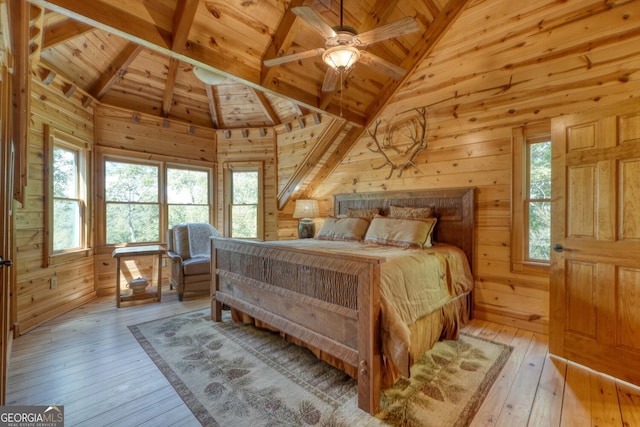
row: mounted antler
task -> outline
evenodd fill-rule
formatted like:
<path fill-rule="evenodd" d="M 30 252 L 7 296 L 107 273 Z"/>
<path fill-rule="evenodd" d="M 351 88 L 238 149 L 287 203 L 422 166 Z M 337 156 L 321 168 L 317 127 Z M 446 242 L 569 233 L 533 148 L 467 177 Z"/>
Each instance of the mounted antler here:
<path fill-rule="evenodd" d="M 385 179 L 389 179 L 395 170 L 398 170 L 398 177 L 401 177 L 404 170 L 411 166 L 418 168 L 414 160 L 419 152 L 427 148 L 427 112 L 426 107 L 414 109 L 418 112 L 419 116 L 409 121 L 412 126 L 405 124 L 410 138 L 413 142 L 407 149 L 403 151 L 392 145 L 392 140 L 394 132 L 394 125 L 390 126 L 386 134 L 382 136 L 382 141 L 379 141 L 377 135 L 381 120 L 376 120 L 373 132 L 367 128 L 368 135 L 372 138 L 376 148 L 371 148 L 371 143 L 367 146 L 373 153 L 379 153 L 383 156 L 385 161 L 381 165 L 373 166 L 374 171 L 387 166 L 391 168 Z M 397 154 L 410 156 L 404 162 L 395 164 L 385 150 L 393 150 Z"/>

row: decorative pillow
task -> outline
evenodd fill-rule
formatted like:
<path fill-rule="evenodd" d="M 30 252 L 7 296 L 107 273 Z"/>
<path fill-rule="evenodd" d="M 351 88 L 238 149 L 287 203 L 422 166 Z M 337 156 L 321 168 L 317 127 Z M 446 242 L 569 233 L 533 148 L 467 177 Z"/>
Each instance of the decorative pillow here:
<path fill-rule="evenodd" d="M 411 207 L 395 206 L 391 205 L 390 208 L 389 217 L 394 218 L 422 219 L 432 218 L 435 217 L 435 207 Z"/>
<path fill-rule="evenodd" d="M 380 211 L 378 208 L 371 208 L 355 209 L 347 208 L 347 217 L 365 218 L 371 220 L 375 216 L 379 215 Z"/>
<path fill-rule="evenodd" d="M 430 237 L 437 221 L 437 218 L 422 219 L 421 220 L 400 218 L 377 217 L 372 219 L 371 223 L 365 235 L 365 243 L 371 243 L 409 248 L 423 248 L 432 246 Z"/>
<path fill-rule="evenodd" d="M 326 240 L 355 241 L 361 241 L 363 240 L 370 222 L 364 218 L 341 218 L 329 217 L 325 219 L 324 223 L 316 237 L 317 239 Z"/>

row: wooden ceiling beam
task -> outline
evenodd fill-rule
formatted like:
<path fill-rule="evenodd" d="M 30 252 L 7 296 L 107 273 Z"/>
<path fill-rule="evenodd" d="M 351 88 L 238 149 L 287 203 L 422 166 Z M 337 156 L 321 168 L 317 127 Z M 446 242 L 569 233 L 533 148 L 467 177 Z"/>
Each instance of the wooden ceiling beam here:
<path fill-rule="evenodd" d="M 218 112 L 218 106 L 216 102 L 216 98 L 215 94 L 216 88 L 213 86 L 205 84 L 205 86 L 209 107 L 210 114 L 214 129 L 219 129 L 221 124 L 218 119 L 219 116 L 221 116 Z"/>
<path fill-rule="evenodd" d="M 142 49 L 142 46 L 132 43 L 128 43 L 125 47 L 108 67 L 93 86 L 89 92 L 96 99 L 100 100 L 116 81 L 119 76 L 123 75 L 130 64 L 135 59 Z"/>
<path fill-rule="evenodd" d="M 155 51 L 194 65 L 198 65 L 258 90 L 265 91 L 303 105 L 311 110 L 322 113 L 326 112 L 340 118 L 340 107 L 331 103 L 326 110 L 320 109 L 318 96 L 304 92 L 299 88 L 276 79 L 261 81 L 261 68 L 254 68 L 235 59 L 217 54 L 205 46 L 198 44 L 189 44 L 183 54 L 172 50 L 172 37 L 171 32 L 113 6 L 102 0 L 85 1 L 69 0 L 29 0 L 34 3 L 82 22 L 111 33 Z M 343 117 L 359 127 L 364 124 L 364 115 L 346 110 Z"/>
<path fill-rule="evenodd" d="M 171 49 L 178 53 L 183 53 L 187 47 L 188 35 L 193 23 L 199 2 L 199 0 L 178 0 L 173 18 L 173 32 Z M 170 56 L 166 82 L 163 95 L 162 108 L 162 115 L 167 117 L 170 113 L 177 75 L 179 60 Z"/>
<path fill-rule="evenodd" d="M 252 90 L 259 101 L 259 104 L 263 112 L 267 117 L 271 121 L 272 125 L 276 125 L 280 124 L 280 120 L 277 113 L 270 103 L 266 96 L 263 92 L 252 88 Z"/>
<path fill-rule="evenodd" d="M 408 80 L 420 63 L 430 54 L 446 32 L 460 15 L 467 5 L 472 0 L 449 0 L 446 5 L 442 8 L 429 27 L 423 34 L 420 41 L 416 43 L 411 51 L 403 61 L 401 65 L 407 72 L 403 78 L 393 82 L 386 86 L 369 106 L 365 114 L 367 121 L 366 127 L 376 119 L 381 112 L 399 90 Z"/>
<path fill-rule="evenodd" d="M 327 159 L 319 171 L 308 185 L 303 195 L 300 195 L 300 198 L 308 198 L 312 196 L 315 191 L 331 174 L 336 167 L 340 164 L 342 160 L 361 137 L 364 131 L 364 128 L 357 126 L 352 126 L 340 143 Z"/>
<path fill-rule="evenodd" d="M 39 61 L 42 48 L 43 38 L 44 16 L 45 11 L 44 8 L 31 4 L 30 7 L 30 30 L 29 51 L 30 59 L 35 62 Z"/>
<path fill-rule="evenodd" d="M 335 141 L 341 133 L 347 123 L 344 120 L 334 119 L 332 123 L 327 126 L 322 134 L 317 137 L 318 141 L 309 151 L 303 162 L 295 170 L 286 184 L 278 195 L 278 207 L 280 210 L 284 208 L 297 188 L 316 167 L 329 148 Z"/>
<path fill-rule="evenodd" d="M 82 35 L 95 29 L 91 25 L 77 21 L 70 18 L 55 25 L 49 26 L 45 29 L 42 50 L 50 49 L 58 45 L 66 42 L 74 38 Z"/>

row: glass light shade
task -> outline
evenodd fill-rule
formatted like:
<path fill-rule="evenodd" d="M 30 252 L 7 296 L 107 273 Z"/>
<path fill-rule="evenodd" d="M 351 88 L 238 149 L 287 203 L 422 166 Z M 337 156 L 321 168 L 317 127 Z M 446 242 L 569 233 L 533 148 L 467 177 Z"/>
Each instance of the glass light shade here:
<path fill-rule="evenodd" d="M 359 49 L 349 46 L 336 46 L 325 51 L 322 58 L 324 62 L 333 68 L 339 71 L 346 71 L 358 61 L 360 54 Z"/>
<path fill-rule="evenodd" d="M 313 218 L 319 216 L 319 206 L 316 200 L 300 199 L 296 200 L 295 209 L 293 215 L 294 218 Z"/>
<path fill-rule="evenodd" d="M 206 84 L 211 85 L 217 85 L 222 83 L 228 78 L 224 76 L 216 73 L 207 69 L 198 66 L 194 66 L 193 71 L 194 75 L 201 81 Z"/>

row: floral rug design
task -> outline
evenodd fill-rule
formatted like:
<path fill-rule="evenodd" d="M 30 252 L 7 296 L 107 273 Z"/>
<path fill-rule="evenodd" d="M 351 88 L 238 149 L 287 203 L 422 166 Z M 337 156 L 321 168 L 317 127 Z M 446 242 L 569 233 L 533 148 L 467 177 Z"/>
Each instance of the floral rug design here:
<path fill-rule="evenodd" d="M 232 322 L 227 314 L 224 323 L 211 322 L 209 309 L 192 312 L 129 327 L 138 341 L 195 415 L 204 426 L 379 426 L 383 425 L 424 426 L 463 426 L 469 423 L 511 353 L 511 347 L 462 334 L 461 340 L 440 342 L 413 367 L 411 379 L 401 379 L 390 389 L 384 391 L 381 400 L 382 410 L 374 418 L 357 407 L 357 383 L 351 377 L 319 360 L 309 351 L 283 340 L 279 334 Z"/>

